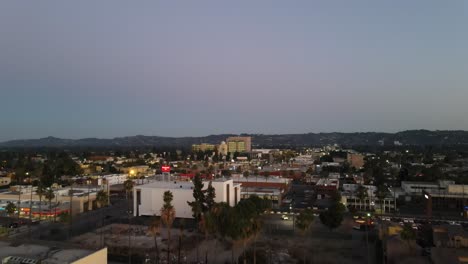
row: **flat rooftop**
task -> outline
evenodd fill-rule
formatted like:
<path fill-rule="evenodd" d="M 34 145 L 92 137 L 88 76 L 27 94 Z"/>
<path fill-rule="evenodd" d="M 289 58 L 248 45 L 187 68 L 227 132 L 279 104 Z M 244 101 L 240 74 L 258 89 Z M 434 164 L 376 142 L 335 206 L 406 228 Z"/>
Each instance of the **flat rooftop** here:
<path fill-rule="evenodd" d="M 167 189 L 186 189 L 190 190 L 193 189 L 194 185 L 191 181 L 157 181 L 149 183 L 135 186 L 135 188 L 141 188 L 139 189 L 148 188 Z"/>
<path fill-rule="evenodd" d="M 283 178 L 276 176 L 271 176 L 267 177 L 261 176 L 251 176 L 247 177 L 241 176 L 234 176 L 231 178 L 235 181 L 233 182 L 258 182 L 282 183 L 289 183 L 291 180 L 287 178 Z"/>
<path fill-rule="evenodd" d="M 54 246 L 41 245 L 33 244 L 27 244 L 15 245 L 8 242 L 0 241 L 0 259 L 3 259 L 7 257 L 20 257 L 40 261 L 40 263 L 53 264 L 72 263 L 89 255 L 96 252 L 91 250 L 78 249 L 62 248 Z"/>

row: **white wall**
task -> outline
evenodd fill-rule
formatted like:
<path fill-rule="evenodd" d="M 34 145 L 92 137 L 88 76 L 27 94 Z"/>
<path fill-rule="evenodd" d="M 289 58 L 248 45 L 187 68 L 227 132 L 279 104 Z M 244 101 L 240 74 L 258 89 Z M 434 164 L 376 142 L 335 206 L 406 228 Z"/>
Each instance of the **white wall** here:
<path fill-rule="evenodd" d="M 163 195 L 165 191 L 170 190 L 172 193 L 174 198 L 172 203 L 176 211 L 176 217 L 185 218 L 192 218 L 192 211 L 187 202 L 190 202 L 194 200 L 193 195 L 193 190 L 184 186 L 184 188 L 173 188 L 178 186 L 178 184 L 174 184 L 174 186 L 163 188 L 158 188 L 151 184 L 138 186 L 134 188 L 134 197 L 137 197 L 136 190 L 141 190 L 141 203 L 139 206 L 138 214 L 151 216 L 153 215 L 160 216 L 160 210 L 163 205 Z M 221 182 L 215 181 L 211 183 L 215 190 L 216 196 L 214 200 L 218 203 L 221 202 L 228 202 L 226 198 L 227 186 L 229 183 L 230 193 L 229 206 L 235 206 L 235 187 L 238 187 L 237 192 L 237 202 L 241 199 L 240 192 L 240 185 L 235 183 L 231 180 Z M 204 182 L 204 189 L 208 188 L 208 182 Z M 134 208 L 136 209 L 137 203 L 136 205 L 137 199 L 134 199 Z M 134 215 L 136 216 L 138 210 L 134 210 Z"/>

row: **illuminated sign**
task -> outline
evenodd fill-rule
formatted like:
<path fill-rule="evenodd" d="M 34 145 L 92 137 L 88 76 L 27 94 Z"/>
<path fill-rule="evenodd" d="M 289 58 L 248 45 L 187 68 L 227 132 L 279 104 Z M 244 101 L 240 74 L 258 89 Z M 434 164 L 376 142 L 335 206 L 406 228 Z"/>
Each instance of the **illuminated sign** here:
<path fill-rule="evenodd" d="M 171 169 L 170 166 L 165 165 L 161 167 L 161 171 L 164 173 L 169 173 Z"/>

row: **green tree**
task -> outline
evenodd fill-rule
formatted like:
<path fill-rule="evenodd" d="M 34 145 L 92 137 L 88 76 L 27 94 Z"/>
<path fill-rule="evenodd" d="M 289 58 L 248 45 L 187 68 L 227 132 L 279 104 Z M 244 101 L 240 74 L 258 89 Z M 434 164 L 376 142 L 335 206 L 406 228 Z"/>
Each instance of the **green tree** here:
<path fill-rule="evenodd" d="M 206 209 L 207 211 L 211 211 L 215 204 L 215 202 L 214 200 L 216 196 L 215 189 L 212 185 L 212 182 L 210 181 L 206 190 L 205 199 Z"/>
<path fill-rule="evenodd" d="M 149 232 L 153 235 L 154 241 L 155 251 L 154 249 L 155 257 L 155 262 L 153 263 L 159 263 L 159 249 L 157 241 L 157 238 L 160 234 L 161 222 L 160 217 L 154 216 L 150 224 L 149 228 Z"/>
<path fill-rule="evenodd" d="M 345 210 L 344 206 L 340 203 L 336 203 L 327 210 L 321 213 L 320 213 L 319 217 L 321 222 L 331 230 L 335 229 L 340 226 L 343 220 L 343 214 Z"/>
<path fill-rule="evenodd" d="M 59 222 L 63 223 L 67 223 L 69 222 L 71 218 L 70 219 L 70 214 L 67 212 L 62 212 L 58 215 L 59 219 Z"/>
<path fill-rule="evenodd" d="M 102 190 L 101 190 L 97 193 L 96 198 L 96 200 L 98 203 L 100 207 L 104 207 L 108 205 L 109 197 L 106 191 Z"/>
<path fill-rule="evenodd" d="M 250 172 L 247 170 L 243 172 L 243 177 L 248 178 L 250 176 Z"/>
<path fill-rule="evenodd" d="M 15 212 L 17 209 L 16 205 L 14 203 L 10 202 L 8 202 L 5 208 L 6 213 L 11 217 L 15 214 Z"/>
<path fill-rule="evenodd" d="M 300 213 L 296 218 L 295 226 L 301 231 L 301 233 L 305 234 L 305 232 L 307 232 L 313 222 L 314 218 L 313 211 L 310 209 L 306 209 Z"/>
<path fill-rule="evenodd" d="M 411 247 L 411 241 L 414 241 L 416 238 L 416 233 L 415 231 L 410 224 L 405 224 L 400 234 L 401 239 L 405 241 L 407 243 L 408 247 Z"/>
<path fill-rule="evenodd" d="M 171 228 L 176 215 L 175 209 L 172 205 L 173 195 L 171 191 L 165 191 L 163 195 L 163 199 L 164 203 L 163 206 L 160 211 L 161 213 L 161 220 L 162 222 L 165 226 L 167 230 L 167 236 L 168 234 L 167 243 L 167 259 L 169 263 L 170 261 L 170 256 L 171 234 Z"/>
<path fill-rule="evenodd" d="M 205 212 L 206 211 L 205 204 L 205 195 L 202 189 L 203 187 L 203 183 L 202 181 L 199 173 L 197 173 L 193 179 L 194 189 L 193 188 L 193 193 L 194 201 L 190 202 L 187 202 L 188 204 L 192 209 L 192 214 L 196 221 L 199 222 L 204 211 Z"/>

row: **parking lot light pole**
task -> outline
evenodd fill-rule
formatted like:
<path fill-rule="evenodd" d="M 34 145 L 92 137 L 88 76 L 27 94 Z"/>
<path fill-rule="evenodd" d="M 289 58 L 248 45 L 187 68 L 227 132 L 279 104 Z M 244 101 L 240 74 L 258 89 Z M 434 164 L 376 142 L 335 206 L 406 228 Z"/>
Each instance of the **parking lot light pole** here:
<path fill-rule="evenodd" d="M 370 259 L 369 246 L 368 235 L 370 219 L 371 214 L 369 213 L 367 213 L 367 219 L 365 227 L 366 225 L 366 241 L 367 257 L 367 263 L 370 264 Z"/>

